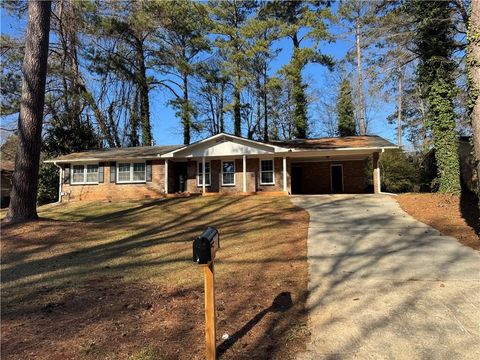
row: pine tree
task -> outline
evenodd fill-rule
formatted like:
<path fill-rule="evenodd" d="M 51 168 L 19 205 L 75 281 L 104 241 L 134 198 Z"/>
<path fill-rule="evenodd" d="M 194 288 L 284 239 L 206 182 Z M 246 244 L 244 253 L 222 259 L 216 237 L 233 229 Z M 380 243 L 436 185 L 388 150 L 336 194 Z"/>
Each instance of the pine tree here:
<path fill-rule="evenodd" d="M 210 45 L 206 35 L 209 28 L 208 15 L 205 4 L 197 3 L 190 0 L 176 0 L 167 2 L 163 1 L 150 1 L 147 6 L 147 11 L 158 27 L 153 36 L 153 41 L 159 45 L 155 52 L 155 63 L 160 71 L 169 74 L 171 78 L 168 88 L 176 98 L 170 102 L 177 111 L 182 123 L 184 144 L 189 144 L 191 140 L 191 130 L 194 125 L 193 119 L 195 114 L 193 103 L 190 98 L 190 86 L 191 78 L 198 72 L 201 60 L 200 54 L 209 50 Z M 165 82 L 161 83 L 165 86 Z"/>
<path fill-rule="evenodd" d="M 283 71 L 287 77 L 293 83 L 292 94 L 295 108 L 294 117 L 296 131 L 294 135 L 298 138 L 306 138 L 308 134 L 308 103 L 306 93 L 307 84 L 303 82 L 302 71 L 307 64 L 312 63 L 317 63 L 323 65 L 332 66 L 333 62 L 331 58 L 321 53 L 319 49 L 319 45 L 320 41 L 329 39 L 330 35 L 327 29 L 326 20 L 330 18 L 330 11 L 325 5 L 326 3 L 319 1 L 293 1 L 295 0 L 281 1 L 277 0 L 268 3 L 264 11 L 280 21 L 278 31 L 284 37 L 291 39 L 293 47 L 292 57 L 289 64 L 284 67 Z"/>
<path fill-rule="evenodd" d="M 458 155 L 458 141 L 457 137 L 454 107 L 454 99 L 456 88 L 454 77 L 455 64 L 452 59 L 456 46 L 454 37 L 455 29 L 452 19 L 452 10 L 451 3 L 447 1 L 437 2 L 416 0 L 407 5 L 414 18 L 416 28 L 415 39 L 416 51 L 419 56 L 419 63 L 417 71 L 418 82 L 426 87 L 425 97 L 428 101 L 428 125 L 432 133 L 438 172 L 437 179 L 439 192 L 456 194 L 461 191 L 460 180 L 460 171 Z"/>
<path fill-rule="evenodd" d="M 249 1 L 232 0 L 220 1 L 209 1 L 209 9 L 212 20 L 214 22 L 213 31 L 215 38 L 214 44 L 222 54 L 225 60 L 223 63 L 223 73 L 231 80 L 233 87 L 233 103 L 231 107 L 233 111 L 234 129 L 234 134 L 241 137 L 242 114 L 241 112 L 242 108 L 241 93 L 245 86 L 245 82 L 248 75 L 249 58 L 246 53 L 250 45 L 243 33 L 243 30 L 257 6 L 256 1 Z"/>
<path fill-rule="evenodd" d="M 23 83 L 20 110 L 18 121 L 18 131 L 19 141 L 16 154 L 15 167 L 12 183 L 11 201 L 6 220 L 12 222 L 30 220 L 38 218 L 36 207 L 36 200 L 38 184 L 38 176 L 43 118 L 49 40 L 51 1 L 30 1 L 28 5 L 28 20 L 23 71 Z"/>
<path fill-rule="evenodd" d="M 338 136 L 352 136 L 356 135 L 356 131 L 354 111 L 354 107 L 352 97 L 352 89 L 349 81 L 345 79 L 341 82 L 340 90 L 337 102 L 338 131 Z"/>

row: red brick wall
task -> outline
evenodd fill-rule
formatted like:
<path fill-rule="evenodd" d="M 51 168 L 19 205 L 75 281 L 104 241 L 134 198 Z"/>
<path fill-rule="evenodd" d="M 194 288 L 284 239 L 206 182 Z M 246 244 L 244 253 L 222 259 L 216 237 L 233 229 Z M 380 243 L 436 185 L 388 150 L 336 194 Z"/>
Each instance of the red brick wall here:
<path fill-rule="evenodd" d="M 110 183 L 110 168 L 108 162 L 104 167 L 104 182 L 96 185 L 77 185 L 63 184 L 62 191 L 70 194 L 64 196 L 62 200 L 106 200 L 155 198 L 164 195 L 164 160 L 153 160 L 152 165 L 152 182 L 137 184 L 122 184 Z M 303 169 L 303 193 L 331 193 L 330 178 L 330 164 L 343 164 L 344 186 L 344 193 L 366 193 L 365 161 L 344 161 L 342 162 L 326 162 L 298 163 Z M 275 185 L 260 185 L 260 163 L 258 158 L 248 158 L 247 163 L 247 192 L 274 192 L 283 191 L 283 158 L 274 158 L 275 180 Z M 211 186 L 206 187 L 207 192 L 220 193 L 243 193 L 243 159 L 235 159 L 235 173 L 236 184 L 232 186 L 221 186 L 221 160 L 211 160 Z M 197 160 L 188 160 L 187 165 L 187 179 L 186 190 L 191 193 L 202 193 L 202 187 L 198 187 L 196 182 Z M 174 163 L 169 161 L 169 193 L 173 193 L 176 178 L 173 169 Z M 291 190 L 291 182 L 290 177 L 292 161 L 287 158 L 287 191 Z"/>
<path fill-rule="evenodd" d="M 69 194 L 63 196 L 62 201 L 92 200 L 109 200 L 157 198 L 163 195 L 164 189 L 164 160 L 154 160 L 152 163 L 152 181 L 150 182 L 135 184 L 122 184 L 110 183 L 110 168 L 109 163 L 105 163 L 104 170 L 104 182 L 99 184 L 85 185 L 63 184 L 62 191 Z"/>
<path fill-rule="evenodd" d="M 331 193 L 331 174 L 330 165 L 335 164 L 343 164 L 343 171 L 344 193 L 365 193 L 367 189 L 365 169 L 366 161 L 333 161 L 331 162 L 313 162 L 297 163 L 293 162 L 294 166 L 302 166 L 302 192 L 306 194 L 327 194 Z"/>
<path fill-rule="evenodd" d="M 283 167 L 282 158 L 274 158 L 274 165 L 275 185 L 260 185 L 260 163 L 258 158 L 247 158 L 246 174 L 247 184 L 246 192 L 266 191 L 283 191 Z M 206 186 L 206 191 L 216 193 L 236 193 L 243 192 L 243 159 L 235 159 L 235 186 L 222 186 L 221 173 L 222 160 L 211 160 L 211 186 Z M 198 187 L 196 182 L 197 168 L 197 161 L 189 161 L 188 172 L 187 190 L 191 193 L 198 193 L 202 192 L 202 186 Z M 290 178 L 288 173 L 287 178 L 287 184 Z"/>

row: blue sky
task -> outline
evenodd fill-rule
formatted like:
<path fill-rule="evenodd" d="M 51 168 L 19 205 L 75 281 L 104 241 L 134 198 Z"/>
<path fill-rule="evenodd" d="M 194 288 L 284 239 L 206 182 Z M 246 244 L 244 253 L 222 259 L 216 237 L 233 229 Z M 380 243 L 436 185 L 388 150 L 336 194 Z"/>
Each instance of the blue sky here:
<path fill-rule="evenodd" d="M 175 116 L 175 112 L 166 104 L 170 98 L 168 92 L 156 89 L 151 92 L 150 102 L 153 133 L 156 144 L 181 144 L 183 140 L 179 121 Z M 388 124 L 386 120 L 387 116 L 395 110 L 394 100 L 387 102 L 375 100 L 375 106 L 368 111 L 370 100 L 367 96 L 367 116 L 369 123 L 369 133 L 379 135 L 396 143 L 396 126 Z M 336 95 L 336 82 L 339 76 L 320 65 L 312 64 L 306 67 L 303 74 L 306 81 L 311 90 L 323 97 L 334 99 Z M 323 53 L 330 55 L 337 61 L 341 60 L 353 44 L 353 36 L 344 34 L 343 30 L 337 27 L 331 27 L 332 35 L 340 35 L 341 39 L 333 43 L 322 43 L 320 48 Z M 20 20 L 7 14 L 1 9 L 1 33 L 16 36 L 25 30 L 25 20 Z M 281 49 L 280 53 L 272 64 L 272 71 L 276 71 L 290 60 L 292 48 L 289 40 L 285 39 L 275 43 L 275 46 Z M 320 136 L 325 135 L 320 131 L 319 120 L 321 116 L 318 110 L 316 104 L 312 104 L 310 111 L 311 118 L 314 123 L 314 135 Z M 193 141 L 202 135 L 194 137 Z"/>

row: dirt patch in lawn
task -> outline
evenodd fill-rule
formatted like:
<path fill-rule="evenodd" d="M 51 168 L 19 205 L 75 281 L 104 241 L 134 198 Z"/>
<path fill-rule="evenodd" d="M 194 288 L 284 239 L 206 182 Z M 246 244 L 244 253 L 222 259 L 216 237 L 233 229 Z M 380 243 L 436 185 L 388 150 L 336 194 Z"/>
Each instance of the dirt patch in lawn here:
<path fill-rule="evenodd" d="M 476 250 L 480 250 L 480 235 L 479 212 L 477 202 L 477 197 L 472 193 L 465 192 L 461 196 L 457 196 L 441 194 L 403 194 L 393 198 L 400 204 L 402 209 L 418 220 L 435 228 L 444 234 L 457 238 L 459 242 Z"/>
<path fill-rule="evenodd" d="M 204 327 L 202 269 L 191 262 L 191 239 L 208 224 L 216 226 L 221 234 L 221 248 L 216 265 L 217 305 L 217 336 L 218 352 L 222 359 L 245 359 L 260 358 L 287 359 L 304 350 L 309 336 L 305 306 L 307 291 L 306 243 L 309 214 L 291 204 L 288 198 L 242 197 L 205 198 L 164 200 L 150 203 L 109 204 L 105 203 L 77 204 L 46 209 L 40 214 L 57 220 L 43 220 L 24 225 L 7 226 L 2 229 L 2 359 L 204 359 Z M 220 339 L 224 333 L 230 335 L 227 341 Z"/>

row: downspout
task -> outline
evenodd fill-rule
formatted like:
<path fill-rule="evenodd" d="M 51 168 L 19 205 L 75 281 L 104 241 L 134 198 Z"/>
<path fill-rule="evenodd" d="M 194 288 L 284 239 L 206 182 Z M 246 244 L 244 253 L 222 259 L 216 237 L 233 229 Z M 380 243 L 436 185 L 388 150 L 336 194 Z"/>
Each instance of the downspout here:
<path fill-rule="evenodd" d="M 57 203 L 61 203 L 62 201 L 62 176 L 63 168 L 60 166 L 55 162 L 53 163 L 59 170 L 59 191 L 58 198 L 59 196 Z"/>

